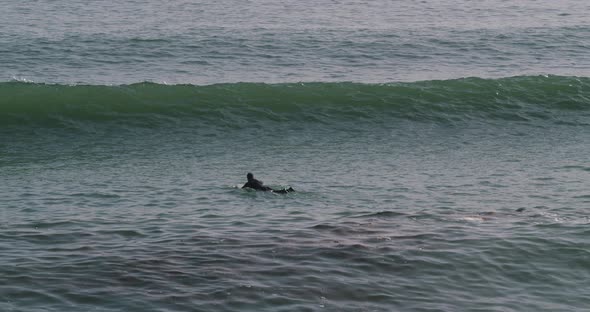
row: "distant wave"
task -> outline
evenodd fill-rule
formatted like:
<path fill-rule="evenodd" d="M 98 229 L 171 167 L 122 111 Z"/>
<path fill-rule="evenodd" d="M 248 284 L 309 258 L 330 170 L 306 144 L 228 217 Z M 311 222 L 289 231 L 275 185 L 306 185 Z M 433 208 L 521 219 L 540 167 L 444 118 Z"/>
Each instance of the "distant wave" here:
<path fill-rule="evenodd" d="M 38 125 L 53 127 L 82 123 L 134 124 L 152 127 L 187 120 L 202 126 L 238 127 L 256 122 L 338 123 L 344 121 L 362 122 L 387 121 L 399 119 L 419 122 L 452 123 L 475 120 L 490 121 L 545 122 L 587 125 L 590 117 L 590 78 L 555 76 L 520 76 L 499 79 L 465 78 L 464 79 L 383 84 L 335 83 L 298 83 L 276 84 L 249 83 L 218 84 L 205 86 L 185 85 L 165 85 L 146 82 L 120 86 L 43 84 L 14 81 L 0 83 L 0 127 Z"/>

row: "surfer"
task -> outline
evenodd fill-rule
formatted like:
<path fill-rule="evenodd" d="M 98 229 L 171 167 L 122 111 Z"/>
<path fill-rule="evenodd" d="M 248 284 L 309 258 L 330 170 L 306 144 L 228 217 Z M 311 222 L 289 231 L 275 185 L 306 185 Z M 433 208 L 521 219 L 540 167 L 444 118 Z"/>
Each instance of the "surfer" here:
<path fill-rule="evenodd" d="M 291 187 L 287 189 L 275 190 L 267 186 L 264 186 L 262 181 L 255 179 L 252 173 L 248 173 L 247 178 L 248 182 L 244 184 L 242 188 L 251 188 L 256 190 L 265 191 L 270 191 L 276 193 L 286 193 L 292 192 L 296 191 Z"/>

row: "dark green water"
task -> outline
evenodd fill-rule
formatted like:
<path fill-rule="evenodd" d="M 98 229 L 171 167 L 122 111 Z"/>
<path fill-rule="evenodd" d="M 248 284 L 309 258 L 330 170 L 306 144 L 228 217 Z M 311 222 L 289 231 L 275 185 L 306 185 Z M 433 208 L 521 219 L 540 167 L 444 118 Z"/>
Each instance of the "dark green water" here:
<path fill-rule="evenodd" d="M 68 1 L 0 2 L 0 311 L 21 312 L 56 311 L 586 311 L 590 305 L 590 246 L 588 242 L 590 195 L 590 78 L 588 3 L 581 1 L 372 1 L 252 1 L 84 2 Z M 271 187 L 293 187 L 298 191 L 286 195 L 242 190 L 248 171 Z"/>
<path fill-rule="evenodd" d="M 341 83 L 283 84 L 225 84 L 208 86 L 139 84 L 124 86 L 67 86 L 11 82 L 0 85 L 2 116 L 0 155 L 3 206 L 0 243 L 4 284 L 0 288 L 2 310 L 9 311 L 169 311 L 227 311 L 328 310 L 332 311 L 451 310 L 487 311 L 558 310 L 583 310 L 589 303 L 586 295 L 590 255 L 587 241 L 590 167 L 587 162 L 590 82 L 587 78 L 551 77 L 518 77 L 495 80 L 473 79 L 380 85 Z M 272 186 L 293 186 L 298 192 L 286 195 L 239 190 L 249 170 Z"/>

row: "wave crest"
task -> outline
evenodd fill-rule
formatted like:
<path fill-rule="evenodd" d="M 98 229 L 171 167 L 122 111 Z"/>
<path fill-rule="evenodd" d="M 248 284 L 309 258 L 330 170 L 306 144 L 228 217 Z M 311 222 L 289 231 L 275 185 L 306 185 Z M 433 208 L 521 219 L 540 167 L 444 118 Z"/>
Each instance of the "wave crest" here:
<path fill-rule="evenodd" d="M 206 86 L 184 85 L 165 85 L 147 82 L 119 86 L 42 84 L 18 81 L 0 83 L 0 125 L 25 125 L 33 123 L 59 127 L 67 123 L 85 122 L 104 123 L 132 123 L 154 126 L 186 119 L 197 120 L 200 125 L 213 125 L 235 127 L 245 123 L 284 122 L 311 122 L 334 123 L 345 121 L 361 122 L 388 121 L 399 119 L 421 122 L 451 123 L 474 120 L 502 120 L 528 122 L 537 120 L 584 125 L 590 111 L 590 78 L 554 76 L 522 76 L 498 79 L 469 78 L 450 80 L 384 84 L 334 83 L 298 83 L 276 84 L 250 83 L 219 84 Z"/>

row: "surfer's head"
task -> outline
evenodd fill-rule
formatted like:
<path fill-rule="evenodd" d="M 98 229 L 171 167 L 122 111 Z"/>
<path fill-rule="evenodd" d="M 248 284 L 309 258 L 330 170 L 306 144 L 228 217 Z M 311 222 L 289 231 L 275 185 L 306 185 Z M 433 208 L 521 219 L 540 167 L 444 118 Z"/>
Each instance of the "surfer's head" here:
<path fill-rule="evenodd" d="M 250 181 L 253 179 L 254 179 L 253 174 L 251 173 L 247 173 L 247 180 Z"/>

